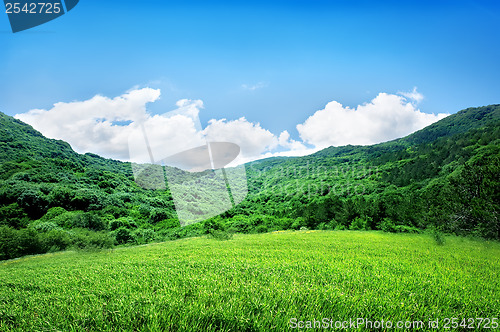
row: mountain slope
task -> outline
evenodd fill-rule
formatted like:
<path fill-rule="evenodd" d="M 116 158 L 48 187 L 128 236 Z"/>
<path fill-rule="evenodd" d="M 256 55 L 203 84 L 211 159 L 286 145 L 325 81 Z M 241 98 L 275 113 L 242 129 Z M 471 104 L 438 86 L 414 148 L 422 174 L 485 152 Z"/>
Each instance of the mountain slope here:
<path fill-rule="evenodd" d="M 70 159 L 75 158 L 77 154 L 72 150 L 69 144 L 63 141 L 47 139 L 39 132 L 34 129 L 30 126 L 18 120 L 4 114 L 0 112 L 0 161 L 3 162 L 27 158 L 31 159 L 52 158 L 60 157 Z"/>
<path fill-rule="evenodd" d="M 92 154 L 78 155 L 66 142 L 47 139 L 31 127 L 4 114 L 0 115 L 0 259 L 76 246 L 107 246 L 111 243 L 138 243 L 205 234 L 220 235 L 226 232 L 262 232 L 281 229 L 317 228 L 326 229 L 381 229 L 387 231 L 417 231 L 429 228 L 466 235 L 471 234 L 500 240 L 499 204 L 500 144 L 500 104 L 463 110 L 405 138 L 371 146 L 330 147 L 309 156 L 290 158 L 271 158 L 246 164 L 249 194 L 242 203 L 218 217 L 183 228 L 179 224 L 169 190 L 146 190 L 134 181 L 130 164 L 107 159 Z M 193 212 L 204 205 L 188 194 Z"/>
<path fill-rule="evenodd" d="M 437 122 L 402 139 L 402 140 L 411 144 L 416 144 L 429 143 L 443 137 L 450 136 L 467 132 L 473 129 L 481 128 L 487 126 L 497 125 L 500 121 L 500 104 L 496 104 L 477 108 L 470 108 L 460 111 Z"/>
<path fill-rule="evenodd" d="M 435 227 L 461 234 L 473 234 L 500 239 L 498 216 L 500 202 L 498 176 L 500 172 L 499 158 L 500 152 L 500 104 L 475 109 L 471 108 L 450 116 L 405 138 L 371 146 L 356 146 L 330 147 L 307 157 L 272 159 L 249 163 L 250 187 L 249 204 L 240 204 L 238 214 L 272 214 L 284 217 L 292 217 L 295 228 L 304 227 L 393 229 L 403 226 L 419 228 Z M 479 192 L 485 194 L 473 197 L 462 192 Z M 471 183 L 470 177 L 477 178 L 477 183 Z M 355 220 L 360 221 L 352 227 Z"/>

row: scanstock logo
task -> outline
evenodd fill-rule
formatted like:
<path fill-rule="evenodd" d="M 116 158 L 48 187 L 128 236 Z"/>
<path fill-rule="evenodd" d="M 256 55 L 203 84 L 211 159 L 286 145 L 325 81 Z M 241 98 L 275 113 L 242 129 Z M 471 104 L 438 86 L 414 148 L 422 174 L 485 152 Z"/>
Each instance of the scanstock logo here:
<path fill-rule="evenodd" d="M 152 138 L 158 137 L 159 127 L 148 121 L 135 123 L 136 128 L 129 137 L 129 155 L 131 160 L 141 160 L 147 163 L 131 163 L 132 169 L 136 183 L 143 188 L 150 190 L 169 190 L 174 203 L 177 216 L 181 226 L 187 226 L 221 214 L 235 207 L 245 198 L 248 193 L 247 175 L 245 165 L 228 166 L 243 152 L 238 144 L 230 142 L 219 141 L 220 133 L 207 133 L 203 130 L 197 113 L 190 110 L 168 112 L 163 115 L 162 119 L 168 119 L 169 123 L 182 125 L 189 129 L 179 135 L 183 137 L 172 137 L 172 142 L 158 141 Z"/>
<path fill-rule="evenodd" d="M 78 4 L 79 0 L 4 0 L 6 13 L 8 16 L 12 30 L 14 33 L 32 28 L 43 24 L 53 20 L 63 15 L 73 9 Z"/>

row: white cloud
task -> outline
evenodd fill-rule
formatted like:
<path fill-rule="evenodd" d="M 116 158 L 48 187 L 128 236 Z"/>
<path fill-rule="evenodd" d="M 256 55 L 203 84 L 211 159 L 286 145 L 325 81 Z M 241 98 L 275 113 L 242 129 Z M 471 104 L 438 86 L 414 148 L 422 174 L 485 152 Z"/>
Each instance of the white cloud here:
<path fill-rule="evenodd" d="M 245 90 L 255 91 L 256 90 L 270 86 L 269 85 L 269 84 L 265 82 L 259 82 L 257 83 L 252 85 L 246 84 L 242 84 L 241 87 Z"/>
<path fill-rule="evenodd" d="M 173 154 L 203 145 L 208 141 L 217 142 L 231 142 L 239 145 L 242 153 L 231 165 L 239 164 L 258 159 L 276 156 L 300 156 L 309 154 L 332 145 L 338 146 L 350 144 L 368 145 L 402 137 L 445 117 L 447 114 L 426 114 L 417 109 L 415 104 L 424 97 L 415 89 L 411 92 L 397 95 L 381 93 L 370 102 L 353 108 L 346 107 L 335 101 L 328 103 L 325 108 L 314 113 L 302 124 L 296 125 L 301 141 L 292 139 L 290 133 L 285 130 L 277 136 L 257 123 L 250 122 L 244 117 L 235 120 L 217 119 L 210 120 L 208 126 L 202 131 L 198 116 L 204 104 L 201 100 L 181 99 L 176 104 L 177 110 L 161 115 L 151 115 L 146 108 L 147 104 L 157 101 L 160 97 L 160 89 L 136 88 L 114 98 L 110 98 L 98 95 L 88 100 L 65 103 L 57 103 L 49 110 L 36 109 L 14 116 L 31 125 L 48 137 L 67 141 L 79 153 L 92 152 L 105 157 L 127 161 L 144 162 L 158 161 Z"/>
<path fill-rule="evenodd" d="M 209 121 L 209 126 L 203 131 L 209 141 L 218 142 L 231 142 L 239 145 L 242 153 L 242 157 L 247 157 L 258 156 L 275 148 L 279 144 L 276 136 L 269 131 L 261 127 L 259 123 L 251 123 L 243 117 L 239 119 L 231 121 L 224 119 L 219 120 L 213 119 Z"/>
<path fill-rule="evenodd" d="M 415 105 L 404 97 L 391 94 L 381 93 L 370 102 L 353 108 L 346 107 L 335 101 L 328 103 L 324 109 L 318 111 L 311 116 L 302 124 L 297 125 L 297 129 L 303 141 L 319 148 L 324 148 L 329 146 L 356 145 L 366 145 L 378 143 L 402 137 L 433 123 L 447 116 L 449 114 L 430 114 L 424 113 L 417 109 Z M 421 95 L 414 90 L 414 98 L 421 100 Z"/>
<path fill-rule="evenodd" d="M 296 141 L 297 140 L 290 139 L 290 134 L 285 130 L 279 135 L 278 140 L 279 145 L 285 148 L 289 149 L 293 151 L 297 151 L 306 150 L 307 148 L 305 145 L 300 142 Z"/>
<path fill-rule="evenodd" d="M 66 140 L 79 153 L 91 152 L 110 158 L 122 160 L 129 160 L 129 140 L 132 144 L 133 161 L 150 162 L 149 154 L 146 150 L 141 153 L 133 148 L 140 146 L 144 139 L 144 132 L 143 128 L 147 128 L 146 134 L 155 159 L 160 159 L 181 149 L 193 147 L 203 141 L 196 121 L 199 110 L 204 104 L 200 101 L 180 100 L 177 104 L 178 108 L 174 113 L 165 115 L 152 115 L 147 112 L 146 105 L 159 99 L 161 90 L 146 88 L 130 91 L 113 99 L 97 95 L 89 100 L 64 103 L 56 103 L 51 110 L 36 109 L 23 114 L 17 114 L 15 117 L 31 125 L 49 138 Z M 125 125 L 116 124 L 117 121 L 130 121 Z"/>
<path fill-rule="evenodd" d="M 414 87 L 412 91 L 410 92 L 398 92 L 398 94 L 412 101 L 416 104 L 420 103 L 424 98 L 424 96 L 420 93 L 417 91 L 417 87 Z"/>

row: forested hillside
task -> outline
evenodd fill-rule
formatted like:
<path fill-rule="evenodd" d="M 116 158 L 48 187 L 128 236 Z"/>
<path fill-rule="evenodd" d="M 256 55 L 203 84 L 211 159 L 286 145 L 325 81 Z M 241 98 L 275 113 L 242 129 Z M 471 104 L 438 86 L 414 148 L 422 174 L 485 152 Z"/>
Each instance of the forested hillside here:
<path fill-rule="evenodd" d="M 262 213 L 292 218 L 292 228 L 304 227 L 330 229 L 381 229 L 386 231 L 417 232 L 426 228 L 433 228 L 462 235 L 471 235 L 500 239 L 499 209 L 500 105 L 491 106 L 464 110 L 405 138 L 372 146 L 331 147 L 310 156 L 285 160 L 271 160 L 255 162 L 249 165 L 251 177 L 252 193 L 246 203 L 240 205 L 238 213 L 244 213 L 256 209 Z"/>
<path fill-rule="evenodd" d="M 393 232 L 419 232 L 425 229 L 496 239 L 500 239 L 499 205 L 500 143 L 500 104 L 463 110 L 407 137 L 373 146 L 331 147 L 309 156 L 297 158 L 273 158 L 246 164 L 249 194 L 242 203 L 219 217 L 181 228 L 168 190 L 147 190 L 135 183 L 130 164 L 102 158 L 94 154 L 77 155 L 66 142 L 47 139 L 28 125 L 0 113 L 0 259 L 7 259 L 29 254 L 60 250 L 68 248 L 109 247 L 115 244 L 140 243 L 207 234 L 218 237 L 229 237 L 232 232 L 263 232 L 285 229 L 315 228 L 320 229 L 377 229 Z"/>

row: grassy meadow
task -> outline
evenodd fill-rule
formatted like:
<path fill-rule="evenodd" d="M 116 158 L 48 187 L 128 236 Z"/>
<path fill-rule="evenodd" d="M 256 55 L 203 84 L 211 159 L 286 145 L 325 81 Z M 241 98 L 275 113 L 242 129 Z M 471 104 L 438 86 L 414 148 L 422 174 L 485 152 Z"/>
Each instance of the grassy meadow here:
<path fill-rule="evenodd" d="M 163 243 L 91 252 L 61 252 L 0 262 L 0 331 L 256 331 L 289 330 L 291 318 L 307 321 L 330 318 L 334 321 L 361 318 L 376 321 L 421 320 L 425 322 L 439 318 L 499 317 L 500 307 L 500 243 L 447 236 L 444 245 L 437 245 L 431 236 L 423 234 L 394 234 L 371 231 L 291 231 L 249 235 L 236 235 L 229 242 L 206 238 L 191 238 Z"/>

